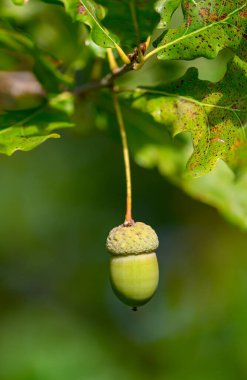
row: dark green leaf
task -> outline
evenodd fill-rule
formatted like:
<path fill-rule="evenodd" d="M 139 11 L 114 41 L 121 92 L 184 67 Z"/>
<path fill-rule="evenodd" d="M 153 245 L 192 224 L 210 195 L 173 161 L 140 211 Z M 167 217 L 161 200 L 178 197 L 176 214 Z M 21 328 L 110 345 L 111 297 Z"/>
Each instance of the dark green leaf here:
<path fill-rule="evenodd" d="M 107 0 L 101 2 L 105 7 L 106 5 L 108 12 L 105 21 L 105 25 L 116 34 L 120 39 L 122 47 L 123 46 L 131 47 L 136 46 L 141 42 L 145 42 L 148 36 L 152 34 L 155 27 L 157 26 L 160 19 L 158 13 L 154 10 L 156 0 L 147 1 L 137 0 L 125 0 L 121 1 L 115 0 Z M 163 9 L 162 5 L 165 0 L 161 0 L 158 9 Z"/>

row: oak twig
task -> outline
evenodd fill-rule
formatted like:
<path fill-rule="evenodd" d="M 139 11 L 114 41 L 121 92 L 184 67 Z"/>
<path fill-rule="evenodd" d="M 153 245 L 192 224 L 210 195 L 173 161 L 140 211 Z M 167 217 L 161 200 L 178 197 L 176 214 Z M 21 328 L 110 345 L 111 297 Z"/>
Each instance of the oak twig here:
<path fill-rule="evenodd" d="M 74 90 L 74 94 L 79 95 L 83 95 L 89 92 L 104 88 L 113 88 L 114 86 L 114 80 L 126 73 L 133 70 L 133 64 L 131 63 L 129 64 L 125 64 L 121 67 L 117 69 L 114 70 L 114 72 L 109 73 L 104 77 L 101 80 L 95 81 L 90 82 L 77 87 Z"/>

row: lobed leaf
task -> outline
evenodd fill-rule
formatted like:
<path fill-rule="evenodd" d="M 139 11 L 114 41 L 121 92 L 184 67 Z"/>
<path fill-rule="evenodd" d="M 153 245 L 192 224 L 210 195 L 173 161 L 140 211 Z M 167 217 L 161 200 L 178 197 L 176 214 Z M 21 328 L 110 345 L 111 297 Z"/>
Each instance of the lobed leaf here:
<path fill-rule="evenodd" d="M 10 155 L 19 150 L 24 151 L 28 151 L 33 149 L 45 141 L 50 138 L 60 138 L 59 134 L 55 133 L 50 133 L 55 130 L 75 126 L 68 116 L 71 112 L 72 95 L 65 93 L 50 99 L 49 103 L 38 108 L 29 110 L 15 111 L 7 112 L 0 114 L 0 153 Z"/>
<path fill-rule="evenodd" d="M 160 123 L 165 124 L 172 134 L 174 136 L 182 132 L 190 132 L 192 137 L 194 151 L 188 162 L 187 167 L 189 172 L 196 177 L 203 175 L 214 169 L 219 159 L 223 160 L 236 172 L 247 168 L 247 143 L 242 127 L 246 121 L 247 115 L 247 63 L 235 56 L 231 63 L 225 76 L 220 82 L 213 84 L 207 81 L 202 81 L 198 79 L 197 70 L 192 67 L 181 80 L 166 86 L 156 89 L 140 89 L 140 94 L 134 102 L 133 106 L 146 112 L 152 115 L 155 120 Z"/>
<path fill-rule="evenodd" d="M 219 1 L 215 0 L 182 0 L 182 6 L 184 17 L 184 22 L 176 29 L 171 29 L 163 33 L 156 42 L 158 58 L 166 60 L 173 59 L 182 59 L 189 60 L 201 56 L 211 59 L 217 56 L 218 52 L 228 47 L 235 51 L 238 49 L 245 31 L 246 23 L 246 0 L 223 0 Z"/>

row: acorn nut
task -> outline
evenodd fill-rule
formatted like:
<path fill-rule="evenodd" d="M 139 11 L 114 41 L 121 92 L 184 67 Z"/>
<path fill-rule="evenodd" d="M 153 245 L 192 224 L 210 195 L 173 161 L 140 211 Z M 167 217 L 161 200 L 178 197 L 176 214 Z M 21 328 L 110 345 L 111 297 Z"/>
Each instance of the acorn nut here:
<path fill-rule="evenodd" d="M 130 225 L 121 225 L 112 229 L 109 234 L 107 239 L 106 246 L 108 251 L 111 255 L 110 264 L 110 279 L 113 290 L 119 299 L 124 303 L 133 307 L 134 311 L 139 306 L 143 305 L 151 299 L 157 288 L 159 277 L 159 271 L 157 259 L 155 252 L 159 244 L 158 238 L 154 230 L 149 226 L 141 222 L 134 223 Z"/>

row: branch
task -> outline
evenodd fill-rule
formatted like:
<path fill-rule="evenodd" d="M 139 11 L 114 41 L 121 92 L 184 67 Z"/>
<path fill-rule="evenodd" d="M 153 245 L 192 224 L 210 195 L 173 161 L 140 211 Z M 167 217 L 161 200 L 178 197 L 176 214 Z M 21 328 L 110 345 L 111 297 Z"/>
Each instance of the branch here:
<path fill-rule="evenodd" d="M 99 89 L 106 88 L 113 88 L 114 86 L 114 80 L 126 73 L 133 70 L 133 63 L 129 63 L 131 64 L 125 64 L 121 67 L 117 69 L 114 70 L 114 72 L 109 73 L 104 77 L 101 79 L 97 81 L 93 81 L 80 86 L 76 87 L 73 92 L 75 94 L 80 96 Z"/>

